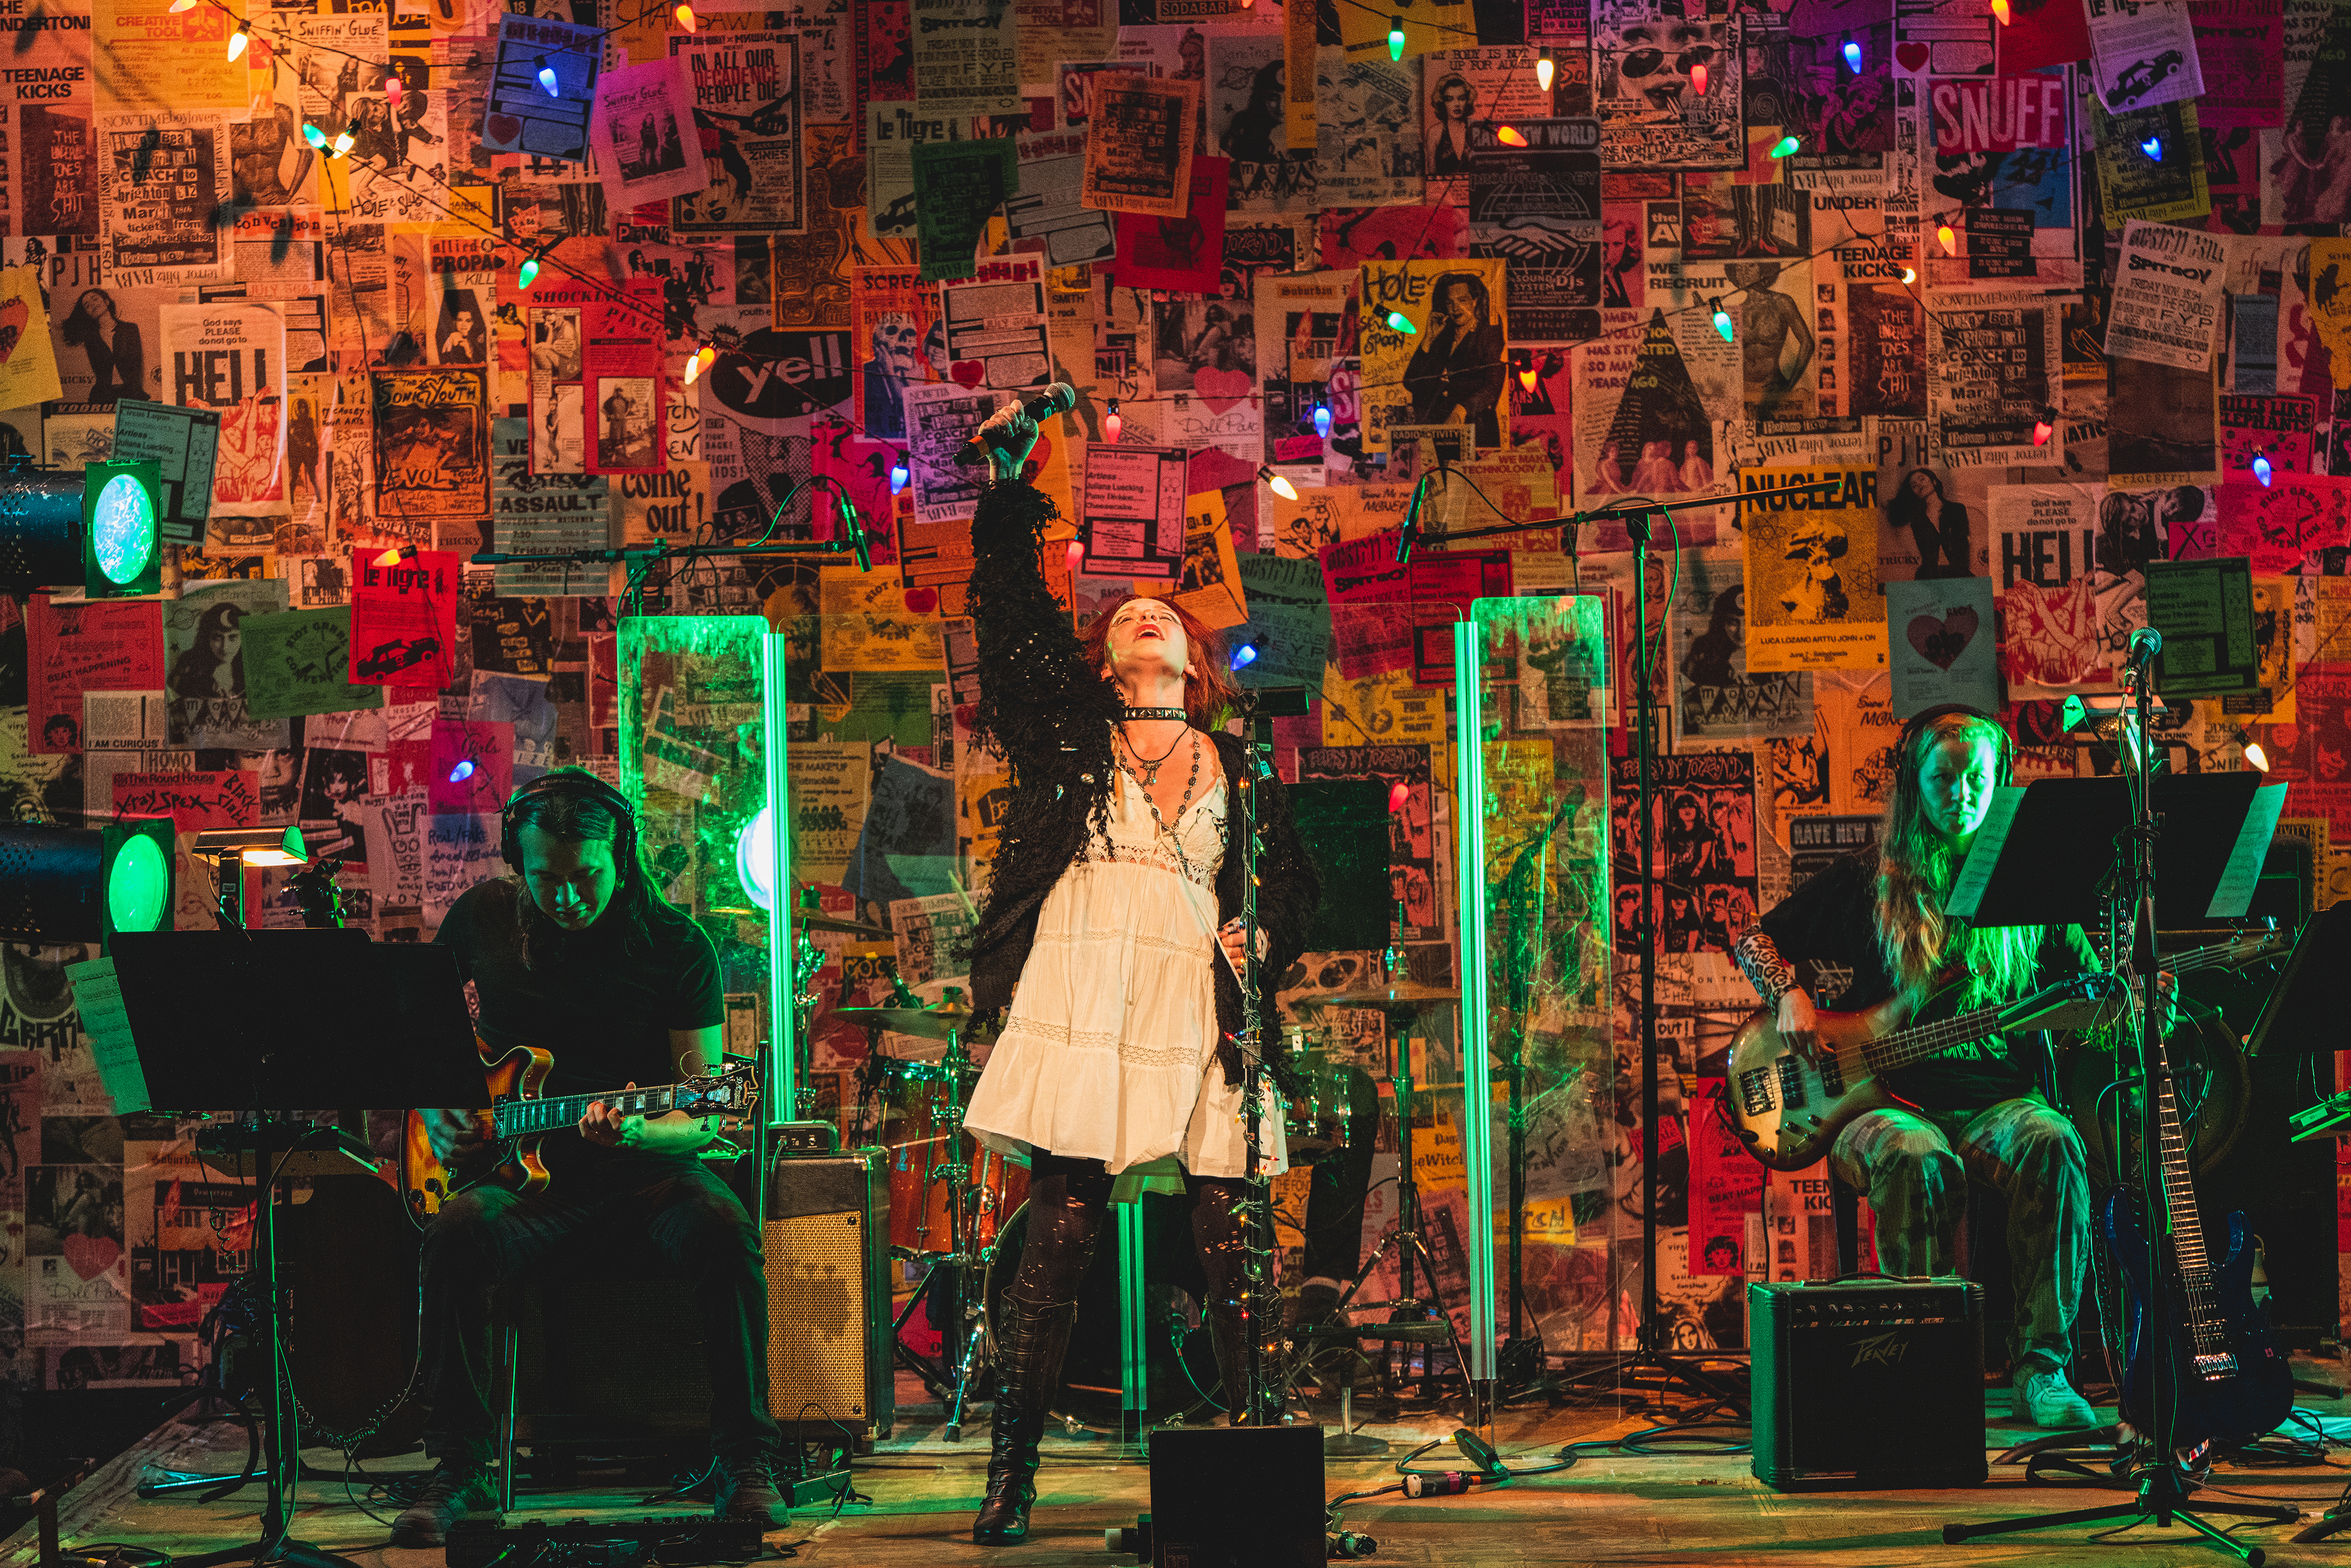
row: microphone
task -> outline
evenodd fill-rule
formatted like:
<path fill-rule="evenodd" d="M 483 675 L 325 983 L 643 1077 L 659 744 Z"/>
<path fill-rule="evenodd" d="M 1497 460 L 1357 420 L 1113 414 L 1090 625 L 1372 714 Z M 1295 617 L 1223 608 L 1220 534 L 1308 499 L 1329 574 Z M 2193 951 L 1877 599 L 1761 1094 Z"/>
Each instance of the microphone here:
<path fill-rule="evenodd" d="M 2130 637 L 2127 653 L 2127 665 L 2132 670 L 2143 669 L 2160 652 L 2162 644 L 2161 632 L 2149 625 L 2136 630 Z"/>
<path fill-rule="evenodd" d="M 1409 501 L 1406 517 L 1400 527 L 1395 559 L 1397 564 L 1407 564 L 1411 551 L 1419 536 L 1419 520 L 1426 492 L 1431 475 L 1424 474 L 1415 486 Z"/>
<path fill-rule="evenodd" d="M 1078 395 L 1074 388 L 1066 382 L 1054 382 L 1025 404 L 1008 404 L 982 423 L 952 460 L 959 465 L 970 466 L 985 465 L 1016 413 L 1025 413 L 1031 420 L 1041 423 L 1045 418 L 1074 410 Z"/>
<path fill-rule="evenodd" d="M 845 486 L 836 485 L 834 488 L 841 515 L 842 529 L 856 558 L 861 573 L 870 572 L 872 568 L 870 542 L 860 515 Z"/>

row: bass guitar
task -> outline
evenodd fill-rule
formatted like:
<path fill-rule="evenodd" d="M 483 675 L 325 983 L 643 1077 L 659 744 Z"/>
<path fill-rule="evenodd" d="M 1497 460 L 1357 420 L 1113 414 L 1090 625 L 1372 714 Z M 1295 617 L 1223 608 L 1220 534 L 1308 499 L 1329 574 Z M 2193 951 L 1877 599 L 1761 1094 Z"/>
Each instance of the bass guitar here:
<path fill-rule="evenodd" d="M 1826 1155 L 1843 1126 L 1867 1112 L 1901 1103 L 1882 1082 L 1883 1076 L 1951 1049 L 2019 1029 L 2088 1027 L 2114 1005 L 2122 983 L 2111 975 L 2087 971 L 2012 1003 L 1912 1022 L 1913 1011 L 1900 994 L 1869 1009 L 1849 1012 L 1818 1011 L 1816 1051 L 1801 1052 L 1782 1040 L 1773 1009 L 1759 1009 L 1734 1033 L 1723 1113 L 1750 1154 L 1772 1169 L 1803 1169 Z M 1917 1015 L 1941 1014 L 1963 994 L 1966 977 L 1949 977 L 1915 1010 Z"/>
<path fill-rule="evenodd" d="M 484 1112 L 411 1111 L 404 1119 L 398 1185 L 411 1217 L 422 1228 L 449 1197 L 477 1185 L 497 1185 L 522 1193 L 542 1190 L 550 1180 L 539 1145 L 546 1134 L 575 1126 L 591 1103 L 601 1101 L 622 1113 L 654 1118 L 676 1110 L 695 1116 L 750 1114 L 758 1103 L 758 1082 L 751 1066 L 737 1066 L 655 1088 L 632 1088 L 546 1098 L 538 1092 L 553 1069 L 553 1054 L 539 1048 L 517 1047 L 501 1054 L 477 1039 L 493 1107 Z"/>
<path fill-rule="evenodd" d="M 2121 1416 L 2141 1433 L 2152 1432 L 2155 1357 L 2168 1357 L 2171 1369 L 2172 1446 L 2190 1448 L 2210 1438 L 2268 1432 L 2285 1419 L 2294 1404 L 2291 1367 L 2252 1296 L 2251 1277 L 2255 1259 L 2244 1214 L 2228 1216 L 2225 1250 L 2217 1269 L 2208 1256 L 2193 1188 L 2188 1144 L 2183 1135 L 2163 1044 L 2158 1040 L 2150 1049 L 2161 1082 L 2156 1105 L 2160 1145 L 2157 1167 L 2169 1235 L 2148 1239 L 2142 1223 L 2141 1192 L 2126 1186 L 2109 1195 L 2101 1217 L 2104 1236 L 2123 1276 L 2127 1299 L 2128 1363 L 2118 1402 Z M 2159 1322 L 2150 1314 L 2152 1268 L 2166 1270 L 2165 1313 Z"/>

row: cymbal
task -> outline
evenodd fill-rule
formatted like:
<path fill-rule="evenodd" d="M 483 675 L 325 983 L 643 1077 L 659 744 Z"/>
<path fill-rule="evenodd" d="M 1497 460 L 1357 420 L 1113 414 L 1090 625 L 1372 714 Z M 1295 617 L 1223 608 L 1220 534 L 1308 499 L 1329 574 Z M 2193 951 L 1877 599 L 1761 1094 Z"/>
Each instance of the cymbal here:
<path fill-rule="evenodd" d="M 1427 986 L 1406 980 L 1389 987 L 1294 997 L 1291 1005 L 1309 1007 L 1375 1007 L 1393 1013 L 1408 1013 L 1428 1004 L 1459 1000 L 1458 990 Z"/>
<path fill-rule="evenodd" d="M 834 1016 L 862 1027 L 877 1026 L 887 1030 L 932 1039 L 945 1040 L 951 1033 L 969 1034 L 973 1027 L 974 1012 L 969 1007 L 958 1005 L 925 1008 L 867 1007 L 836 1009 Z"/>
<path fill-rule="evenodd" d="M 843 916 L 830 915 L 815 912 L 800 912 L 795 915 L 796 924 L 802 928 L 842 933 L 875 939 L 891 939 L 893 934 L 886 927 L 875 925 Z"/>

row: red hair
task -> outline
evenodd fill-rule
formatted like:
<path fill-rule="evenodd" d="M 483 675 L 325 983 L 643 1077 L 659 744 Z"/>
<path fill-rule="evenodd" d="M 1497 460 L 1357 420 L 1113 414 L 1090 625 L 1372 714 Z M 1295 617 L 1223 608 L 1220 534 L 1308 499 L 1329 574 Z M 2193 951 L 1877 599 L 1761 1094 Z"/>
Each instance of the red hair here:
<path fill-rule="evenodd" d="M 1211 731 L 1230 716 L 1238 704 L 1238 689 L 1231 675 L 1223 637 L 1176 601 L 1164 596 L 1128 592 L 1102 611 L 1081 632 L 1081 646 L 1089 667 L 1100 670 L 1107 664 L 1107 641 L 1112 622 L 1118 612 L 1137 599 L 1152 599 L 1165 605 L 1176 617 L 1186 635 L 1195 674 L 1185 678 L 1185 705 L 1192 727 Z"/>

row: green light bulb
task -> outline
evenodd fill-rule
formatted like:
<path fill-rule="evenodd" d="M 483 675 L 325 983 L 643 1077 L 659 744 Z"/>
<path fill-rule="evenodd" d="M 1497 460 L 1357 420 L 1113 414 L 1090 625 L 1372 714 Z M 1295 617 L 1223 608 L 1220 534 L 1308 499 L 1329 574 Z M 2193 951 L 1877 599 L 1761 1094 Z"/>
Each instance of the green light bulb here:
<path fill-rule="evenodd" d="M 1392 310 L 1385 313 L 1384 323 L 1392 329 L 1406 335 L 1416 335 L 1417 329 L 1408 318 L 1399 311 Z"/>
<path fill-rule="evenodd" d="M 1406 42 L 1401 18 L 1392 18 L 1392 25 L 1386 38 L 1387 45 L 1392 61 L 1401 61 Z"/>
<path fill-rule="evenodd" d="M 1798 151 L 1801 145 L 1800 137 L 1791 134 L 1783 137 L 1770 149 L 1770 157 L 1775 160 L 1786 158 Z"/>

